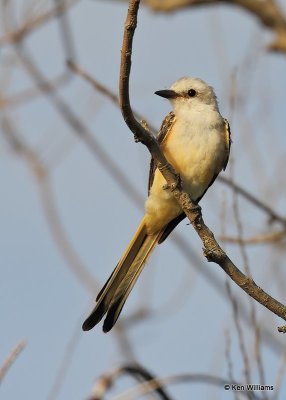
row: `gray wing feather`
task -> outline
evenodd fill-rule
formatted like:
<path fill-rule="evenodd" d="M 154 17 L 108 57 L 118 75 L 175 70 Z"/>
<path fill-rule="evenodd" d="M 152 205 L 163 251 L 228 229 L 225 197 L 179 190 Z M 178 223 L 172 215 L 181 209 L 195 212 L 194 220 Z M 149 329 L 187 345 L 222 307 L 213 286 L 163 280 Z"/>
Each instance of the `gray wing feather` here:
<path fill-rule="evenodd" d="M 232 144 L 231 133 L 230 126 L 227 120 L 227 119 L 224 118 L 225 126 L 225 133 L 226 137 L 225 137 L 227 149 L 228 149 L 228 153 L 224 164 L 223 169 L 225 170 L 227 166 L 229 158 L 231 145 Z"/>

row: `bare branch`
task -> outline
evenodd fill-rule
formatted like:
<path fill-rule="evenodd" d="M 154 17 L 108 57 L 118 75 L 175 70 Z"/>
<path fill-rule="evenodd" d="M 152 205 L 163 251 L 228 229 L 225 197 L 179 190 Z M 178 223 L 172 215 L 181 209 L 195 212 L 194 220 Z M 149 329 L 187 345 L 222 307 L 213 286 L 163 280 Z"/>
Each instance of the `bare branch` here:
<path fill-rule="evenodd" d="M 181 374 L 179 375 L 174 375 L 162 378 L 157 378 L 153 380 L 141 384 L 114 397 L 113 400 L 129 400 L 136 399 L 140 396 L 150 393 L 159 387 L 164 387 L 170 385 L 185 383 L 203 383 L 209 385 L 213 385 L 222 388 L 226 385 L 239 384 L 235 382 L 230 382 L 227 380 L 219 377 L 206 374 Z M 254 392 L 250 391 L 242 391 L 239 393 L 248 398 L 259 400 L 259 398 Z"/>
<path fill-rule="evenodd" d="M 282 240 L 286 236 L 286 232 L 284 229 L 278 231 L 262 234 L 246 238 L 239 239 L 238 237 L 234 237 L 225 235 L 224 236 L 220 236 L 220 239 L 225 242 L 235 244 L 241 243 L 249 245 L 260 244 L 266 244 L 275 243 Z"/>
<path fill-rule="evenodd" d="M 119 106 L 119 99 L 117 95 L 102 84 L 85 71 L 71 59 L 67 60 L 67 65 L 71 70 L 73 72 L 84 79 L 86 81 L 97 91 L 106 97 L 117 106 Z"/>
<path fill-rule="evenodd" d="M 118 107 L 120 107 L 120 101 L 118 96 L 104 85 L 98 81 L 85 71 L 76 64 L 75 64 L 73 60 L 68 60 L 67 63 L 68 67 L 75 73 L 80 76 L 89 83 L 90 83 L 93 88 L 98 92 L 105 96 L 106 97 L 114 104 Z M 134 115 L 137 120 L 145 121 L 145 117 L 137 112 L 134 112 Z M 149 122 L 148 123 L 149 130 L 154 131 L 152 132 L 157 132 L 157 129 L 155 127 L 151 126 Z"/>
<path fill-rule="evenodd" d="M 257 18 L 260 22 L 263 25 L 274 32 L 276 36 L 273 42 L 268 46 L 269 50 L 282 52 L 286 53 L 286 19 L 282 10 L 274 0 L 146 0 L 143 2 L 155 11 L 160 12 L 173 12 L 180 9 L 188 7 L 211 5 L 215 5 L 219 3 L 223 3 L 229 5 L 239 6 Z"/>
<path fill-rule="evenodd" d="M 233 372 L 233 362 L 231 356 L 231 336 L 229 330 L 226 330 L 225 333 L 225 356 L 227 364 L 227 368 L 228 376 L 229 381 L 232 382 L 234 381 Z M 234 396 L 235 400 L 239 400 L 238 395 L 236 391 L 234 391 Z"/>
<path fill-rule="evenodd" d="M 6 374 L 18 356 L 24 348 L 26 345 L 26 341 L 24 340 L 20 340 L 13 349 L 4 362 L 0 367 L 0 383 L 1 383 Z"/>
<path fill-rule="evenodd" d="M 137 207 L 140 207 L 144 200 L 142 195 L 137 191 L 121 169 L 119 165 L 115 165 L 113 160 L 97 141 L 85 124 L 78 119 L 74 114 L 70 118 L 71 110 L 66 103 L 53 92 L 45 79 L 30 58 L 26 53 L 24 62 L 28 62 L 30 74 L 37 84 L 39 88 L 51 101 L 66 120 L 76 134 L 83 139 L 86 144 L 114 179 L 119 188 L 124 191 Z M 187 260 L 195 259 L 191 266 L 198 272 L 204 275 L 208 282 L 215 287 L 220 295 L 224 295 L 225 292 L 223 286 L 214 273 L 203 264 L 196 254 L 191 248 L 187 240 L 176 232 L 174 232 L 172 238 L 175 243 Z M 235 190 L 248 201 L 260 208 L 273 219 L 286 224 L 286 220 L 260 201 L 260 200 L 235 183 L 224 177 L 219 177 L 223 183 Z M 93 87 L 106 96 L 116 104 L 119 102 L 118 97 L 108 89 L 89 75 L 74 63 L 70 61 L 68 64 L 72 70 L 91 83 Z M 266 327 L 262 327 L 263 338 L 275 352 L 281 352 L 281 345 L 273 335 Z M 248 313 L 241 302 L 240 309 L 245 320 L 249 323 Z M 126 345 L 124 335 L 123 340 L 122 347 L 129 349 Z M 127 353 L 132 354 L 128 349 Z"/>
<path fill-rule="evenodd" d="M 52 236 L 59 250 L 63 256 L 72 272 L 87 291 L 93 294 L 95 289 L 98 285 L 95 279 L 91 275 L 81 260 L 79 256 L 67 238 L 65 231 L 61 223 L 60 217 L 57 211 L 48 172 L 39 157 L 37 153 L 26 144 L 12 125 L 7 117 L 2 114 L 1 125 L 6 138 L 9 142 L 12 149 L 21 155 L 27 162 L 35 177 L 40 196 L 41 202 L 46 220 Z"/>
<path fill-rule="evenodd" d="M 257 322 L 257 318 L 255 306 L 255 303 L 252 298 L 249 297 L 250 303 L 250 314 L 252 322 L 254 334 L 255 344 L 255 357 L 258 369 L 259 376 L 261 385 L 265 385 L 265 376 L 262 359 L 261 350 L 261 337 L 260 328 Z M 240 215 L 238 204 L 238 198 L 237 193 L 234 189 L 233 196 L 233 207 L 234 217 L 236 224 L 239 241 L 239 246 L 246 273 L 250 276 L 251 274 L 250 267 L 246 250 L 245 245 L 243 242 L 243 227 Z M 250 376 L 250 365 L 249 360 L 247 354 L 243 354 L 244 359 L 245 373 Z M 263 399 L 265 399 L 265 395 L 263 392 Z M 249 370 L 249 374 L 247 374 L 247 369 Z M 248 364 L 247 365 L 246 360 L 248 360 Z"/>
<path fill-rule="evenodd" d="M 69 8 L 70 2 L 72 5 L 75 0 L 71 3 L 70 0 L 54 0 L 56 8 L 58 11 L 56 15 L 59 21 L 61 37 L 64 51 L 64 55 L 65 59 L 75 59 L 76 57 L 75 44 L 74 46 L 73 36 L 69 20 L 69 16 L 67 12 L 64 12 Z"/>
<path fill-rule="evenodd" d="M 64 258 L 67 262 L 68 267 L 85 289 L 93 295 L 95 291 L 99 286 L 95 278 L 91 276 L 87 268 L 83 263 L 78 254 L 69 241 L 57 210 L 53 195 L 52 188 L 47 169 L 44 166 L 36 152 L 31 149 L 20 137 L 6 116 L 2 112 L 2 131 L 13 150 L 21 155 L 26 160 L 34 175 L 39 190 L 41 201 L 46 219 L 53 238 L 56 245 Z M 124 328 L 120 322 L 115 327 L 117 333 L 116 338 L 123 353 L 127 359 L 134 360 L 133 350 Z"/>
<path fill-rule="evenodd" d="M 280 223 L 286 226 L 286 218 L 280 215 L 270 207 L 254 196 L 246 190 L 234 182 L 230 179 L 223 176 L 219 176 L 217 179 L 221 182 L 229 186 L 234 189 L 237 193 L 241 195 L 250 202 L 270 216 L 270 220 L 279 222 Z"/>
<path fill-rule="evenodd" d="M 79 0 L 71 0 L 64 2 L 60 2 L 52 9 L 32 19 L 25 21 L 21 27 L 15 31 L 6 33 L 0 40 L 0 46 L 16 43 L 22 41 L 25 37 L 36 29 L 54 18 L 59 16 L 65 12 L 69 8 L 75 4 Z"/>
<path fill-rule="evenodd" d="M 17 46 L 18 54 L 25 68 L 43 95 L 47 97 L 47 98 L 63 118 L 69 126 L 74 134 L 82 140 L 100 163 L 105 167 L 107 172 L 114 177 L 117 184 L 121 186 L 136 203 L 141 204 L 141 195 L 131 184 L 125 176 L 125 175 L 111 157 L 109 157 L 106 151 L 93 135 L 91 131 L 88 128 L 86 124 L 77 117 L 67 102 L 54 90 L 50 83 L 41 72 L 32 58 L 28 53 L 27 49 L 24 49 L 24 46 Z"/>
<path fill-rule="evenodd" d="M 49 392 L 47 396 L 47 400 L 57 400 L 60 390 L 64 383 L 65 378 L 73 360 L 76 350 L 78 346 L 81 335 L 79 328 L 78 330 L 79 323 L 78 320 L 68 342 L 62 359 L 54 381 Z"/>
<path fill-rule="evenodd" d="M 275 221 L 280 223 L 286 226 L 286 218 L 280 215 L 270 207 L 264 203 L 259 199 L 231 179 L 224 176 L 219 176 L 217 180 L 226 185 L 232 189 L 238 194 L 244 198 L 259 209 L 266 213 L 269 217 L 271 221 Z M 117 106 L 120 106 L 120 102 L 119 98 L 116 93 L 107 88 L 105 85 L 99 82 L 93 77 L 84 70 L 72 60 L 68 60 L 67 64 L 70 69 L 75 73 L 80 76 L 88 82 L 97 91 L 108 98 L 112 102 Z M 134 115 L 137 120 L 146 120 L 146 117 L 137 112 L 133 111 Z M 157 129 L 151 125 L 148 120 L 148 126 L 151 131 L 157 132 Z M 232 238 L 227 237 L 223 237 L 222 241 L 223 240 L 232 242 Z M 238 241 L 235 237 L 233 241 Z"/>
<path fill-rule="evenodd" d="M 230 302 L 231 302 L 233 314 L 233 318 L 235 325 L 236 331 L 238 338 L 240 352 L 243 362 L 243 375 L 244 373 L 246 383 L 251 383 L 251 379 L 250 362 L 248 353 L 246 347 L 244 335 L 242 327 L 240 322 L 239 315 L 239 311 L 237 303 L 235 298 L 233 297 L 231 288 L 230 283 L 227 279 L 226 281 L 226 287 Z"/>
<path fill-rule="evenodd" d="M 17 107 L 26 104 L 30 101 L 35 100 L 39 96 L 43 94 L 38 87 L 32 87 L 26 89 L 11 96 L 4 97 L 0 97 L 0 108 L 6 108 Z M 53 91 L 57 90 L 67 84 L 70 80 L 71 76 L 68 71 L 63 71 L 61 74 L 55 77 L 50 81 L 50 85 L 47 91 Z"/>
<path fill-rule="evenodd" d="M 92 152 L 97 160 L 103 164 L 107 171 L 114 179 L 114 181 L 138 207 L 143 201 L 142 195 L 136 190 L 121 169 L 119 165 L 115 163 L 109 155 L 99 143 L 95 137 L 85 124 L 74 114 L 68 104 L 55 92 L 54 87 L 42 74 L 29 54 L 24 49 L 21 45 L 21 50 L 17 47 L 19 55 L 27 71 L 36 84 L 39 89 L 55 107 L 57 111 L 61 114 L 76 135 L 83 140 Z M 218 291 L 220 295 L 225 293 L 221 284 L 215 274 L 204 264 L 199 259 L 191 264 L 199 273 L 204 275 L 207 279 Z M 194 257 L 198 258 L 194 251 L 193 252 L 186 240 L 175 232 L 173 238 L 185 257 L 189 260 Z M 262 327 L 263 331 L 263 338 L 275 352 L 281 352 L 281 345 L 266 327 Z M 231 184 L 225 181 L 224 183 L 230 186 L 235 185 L 238 193 L 254 204 L 260 205 L 259 200 L 237 185 L 232 182 Z M 278 215 L 273 211 L 265 206 L 261 209 L 273 217 L 273 218 L 284 222 L 283 218 Z M 243 315 L 247 322 L 250 322 L 247 313 L 243 305 L 240 306 L 244 309 Z M 120 335 L 123 339 L 124 348 L 128 348 L 124 335 Z M 133 353 L 128 350 L 128 355 Z"/>
<path fill-rule="evenodd" d="M 204 264 L 193 250 L 187 240 L 180 234 L 174 232 L 171 237 L 176 246 L 187 260 L 193 260 L 192 267 L 200 274 L 217 290 L 219 294 L 225 296 L 225 292 L 223 285 L 217 277 L 217 275 Z M 245 189 L 231 179 L 224 177 L 218 177 L 217 179 L 232 189 L 250 203 L 268 215 L 270 219 L 279 222 L 284 226 L 286 223 L 286 219 L 277 213 L 271 208 Z M 97 91 L 106 97 L 116 105 L 119 106 L 119 99 L 115 92 L 112 91 L 89 74 L 78 65 L 69 59 L 68 64 L 72 71 L 87 81 Z M 280 354 L 281 350 L 281 345 L 270 331 L 268 331 L 266 326 L 262 326 L 261 329 L 262 338 L 275 352 Z M 128 321 L 136 319 L 136 322 L 141 321 L 145 318 L 156 317 L 158 319 L 157 312 L 144 309 L 142 309 L 130 317 L 126 317 Z M 251 323 L 246 309 L 243 304 L 237 297 L 236 299 L 243 318 L 249 325 Z M 136 119 L 145 119 L 146 117 L 134 112 Z M 221 238 L 228 240 L 230 237 L 223 235 Z M 141 196 L 140 204 L 144 201 L 143 196 Z M 138 207 L 140 203 L 132 201 Z M 124 189 L 120 184 L 119 186 L 120 190 Z M 124 326 L 127 321 L 123 319 Z M 156 131 L 156 129 L 151 127 L 151 130 Z M 234 238 L 236 243 L 237 239 L 238 238 Z M 116 184 L 118 182 L 115 178 Z M 107 160 L 109 162 L 109 156 Z M 242 239 L 246 241 L 248 239 Z M 150 128 L 149 121 L 148 124 Z"/>
<path fill-rule="evenodd" d="M 171 189 L 173 194 L 204 244 L 204 253 L 208 261 L 216 262 L 229 276 L 232 280 L 248 294 L 271 311 L 286 321 L 286 307 L 264 291 L 254 282 L 252 278 L 245 275 L 239 270 L 229 258 L 217 242 L 213 234 L 205 224 L 203 220 L 200 207 L 194 203 L 188 194 L 181 189 L 180 180 L 178 175 L 173 168 L 167 161 L 161 151 L 158 143 L 154 137 L 138 123 L 134 117 L 130 104 L 129 95 L 129 79 L 131 67 L 131 59 L 133 38 L 137 23 L 137 16 L 140 0 L 130 0 L 125 26 L 121 56 L 120 79 L 119 89 L 121 109 L 125 121 L 127 125 L 133 133 L 136 140 L 141 142 L 147 146 L 154 159 L 158 162 L 158 166 L 167 183 Z"/>
<path fill-rule="evenodd" d="M 92 390 L 92 393 L 89 400 L 102 400 L 107 392 L 114 384 L 117 379 L 121 376 L 126 374 L 134 377 L 137 381 L 142 382 L 146 382 L 147 386 L 149 381 L 156 382 L 156 379 L 151 373 L 141 366 L 137 364 L 132 364 L 128 365 L 124 365 L 119 367 L 113 368 L 101 376 L 96 382 Z M 169 396 L 161 386 L 162 385 L 158 385 L 154 390 L 159 397 L 164 400 L 172 400 Z M 153 391 L 153 388 L 150 389 Z"/>
<path fill-rule="evenodd" d="M 285 374 L 286 364 L 286 352 L 284 351 L 281 355 L 280 365 L 279 367 L 275 381 L 275 386 L 274 384 L 275 390 L 275 392 L 274 392 L 271 400 L 278 400 L 279 398 L 281 385 Z"/>

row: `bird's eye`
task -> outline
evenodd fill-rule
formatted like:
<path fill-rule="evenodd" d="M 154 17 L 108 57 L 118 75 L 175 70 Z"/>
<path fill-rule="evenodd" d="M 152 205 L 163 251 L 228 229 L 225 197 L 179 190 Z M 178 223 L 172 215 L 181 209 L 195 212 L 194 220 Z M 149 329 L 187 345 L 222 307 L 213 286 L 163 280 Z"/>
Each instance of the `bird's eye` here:
<path fill-rule="evenodd" d="M 191 88 L 188 92 L 188 95 L 191 97 L 195 97 L 197 93 L 196 90 L 192 89 Z"/>

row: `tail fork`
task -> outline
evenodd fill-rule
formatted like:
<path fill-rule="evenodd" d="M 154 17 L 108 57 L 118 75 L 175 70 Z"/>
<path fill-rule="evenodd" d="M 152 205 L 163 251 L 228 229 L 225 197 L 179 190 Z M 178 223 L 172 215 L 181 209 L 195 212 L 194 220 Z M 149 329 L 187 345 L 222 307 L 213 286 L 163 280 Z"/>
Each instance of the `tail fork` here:
<path fill-rule="evenodd" d="M 82 329 L 85 331 L 92 329 L 103 317 L 107 313 L 103 328 L 104 333 L 110 331 L 116 322 L 119 316 L 125 302 L 143 269 L 146 262 L 152 251 L 160 239 L 161 232 L 153 235 L 148 235 L 144 219 L 143 218 L 135 234 L 123 255 L 109 278 L 99 293 L 96 299 L 97 303 L 90 315 L 83 324 Z"/>

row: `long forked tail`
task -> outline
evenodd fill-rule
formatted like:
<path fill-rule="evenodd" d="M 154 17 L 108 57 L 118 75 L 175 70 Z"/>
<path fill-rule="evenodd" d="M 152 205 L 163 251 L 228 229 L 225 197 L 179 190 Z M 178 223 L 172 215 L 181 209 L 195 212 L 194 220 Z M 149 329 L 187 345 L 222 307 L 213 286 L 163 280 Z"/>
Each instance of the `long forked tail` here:
<path fill-rule="evenodd" d="M 160 238 L 162 231 L 152 235 L 148 235 L 145 223 L 143 218 L 132 240 L 109 278 L 99 293 L 96 299 L 97 303 L 89 316 L 83 324 L 82 329 L 85 331 L 92 329 L 103 317 L 107 313 L 103 326 L 103 331 L 107 332 L 111 330 L 118 318 L 126 300 L 144 267 L 144 265 Z"/>

